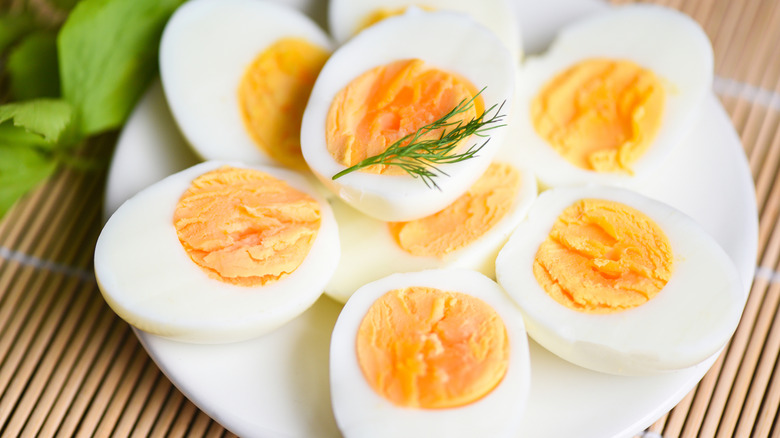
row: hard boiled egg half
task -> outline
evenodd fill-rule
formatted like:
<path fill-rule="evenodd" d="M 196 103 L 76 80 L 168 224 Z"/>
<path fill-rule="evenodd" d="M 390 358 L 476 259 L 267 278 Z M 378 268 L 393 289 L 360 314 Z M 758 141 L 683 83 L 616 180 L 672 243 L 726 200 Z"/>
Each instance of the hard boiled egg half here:
<path fill-rule="evenodd" d="M 439 268 L 460 268 L 474 270 L 495 279 L 495 258 L 513 230 L 524 217 L 538 194 L 534 173 L 524 167 L 517 154 L 519 146 L 510 121 L 508 128 L 509 134 L 494 160 L 483 175 L 462 195 L 445 208 L 431 215 L 411 221 L 387 222 L 369 217 L 336 198 L 330 199 L 339 227 L 342 254 L 339 265 L 325 292 L 338 301 L 345 302 L 354 291 L 364 284 L 394 273 Z"/>
<path fill-rule="evenodd" d="M 658 167 L 674 148 L 685 147 L 684 136 L 693 124 L 706 95 L 710 92 L 713 74 L 713 55 L 709 40 L 698 24 L 682 13 L 658 6 L 646 5 L 632 5 L 612 8 L 564 28 L 544 55 L 528 60 L 521 68 L 518 91 L 517 119 L 524 139 L 524 157 L 537 174 L 543 187 L 551 187 L 592 183 L 604 185 L 633 185 Z"/>
<path fill-rule="evenodd" d="M 458 121 L 464 125 L 510 113 L 515 81 L 515 60 L 493 33 L 465 15 L 449 12 L 425 12 L 411 10 L 401 16 L 391 17 L 367 29 L 338 49 L 326 63 L 316 81 L 304 114 L 301 137 L 303 155 L 310 168 L 328 188 L 350 205 L 368 215 L 384 221 L 403 221 L 421 218 L 444 208 L 461 195 L 485 172 L 505 135 L 505 129 L 499 128 L 486 131 L 482 136 L 466 134 L 453 153 L 465 153 L 473 146 L 484 145 L 474 157 L 450 163 L 437 163 L 436 189 L 422 179 L 411 176 L 401 167 L 383 161 L 334 179 L 340 172 L 383 153 L 394 144 L 406 145 L 410 139 L 402 140 L 408 135 L 414 136 L 421 129 L 443 119 L 450 123 L 446 128 L 429 131 L 419 140 L 432 140 L 454 130 Z"/>
<path fill-rule="evenodd" d="M 178 126 L 195 151 L 205 159 L 235 160 L 249 163 L 282 165 L 298 169 L 306 168 L 300 153 L 300 130 L 302 115 L 313 84 L 333 48 L 329 38 L 310 18 L 298 11 L 280 4 L 261 0 L 191 0 L 179 7 L 165 27 L 160 46 L 160 71 L 165 95 Z"/>
<path fill-rule="evenodd" d="M 351 297 L 340 314 L 332 333 L 330 356 L 330 377 L 331 397 L 337 424 L 345 437 L 473 437 L 477 436 L 512 437 L 517 435 L 528 394 L 530 381 L 528 344 L 522 317 L 516 306 L 495 282 L 476 272 L 461 270 L 433 270 L 391 275 L 363 286 Z"/>
<path fill-rule="evenodd" d="M 736 328 L 746 299 L 736 268 L 722 248 L 695 221 L 669 206 L 625 189 L 593 187 L 551 189 L 540 195 L 523 223 L 518 226 L 496 260 L 496 278 L 521 308 L 530 336 L 548 350 L 575 364 L 598 371 L 615 374 L 642 375 L 686 368 L 704 361 L 725 345 Z"/>
<path fill-rule="evenodd" d="M 184 170 L 148 187 L 127 201 L 110 217 L 98 239 L 95 254 L 95 272 L 100 289 L 108 303 L 117 314 L 132 325 L 149 333 L 184 341 L 207 343 L 243 340 L 266 333 L 299 315 L 318 299 L 336 267 L 339 255 L 339 243 L 336 223 L 329 205 L 309 182 L 296 173 L 272 167 L 255 167 L 242 164 L 208 161 Z"/>
<path fill-rule="evenodd" d="M 412 2 L 405 0 L 330 0 L 328 10 L 328 21 L 330 31 L 337 43 L 342 44 L 360 31 L 386 18 L 404 13 L 407 9 L 415 7 L 427 11 L 436 11 L 443 10 L 460 12 L 468 15 L 484 26 L 494 32 L 516 58 L 522 57 L 522 47 L 521 36 L 516 12 L 509 0 L 484 0 L 480 1 L 458 0 L 426 0 L 418 2 Z"/>

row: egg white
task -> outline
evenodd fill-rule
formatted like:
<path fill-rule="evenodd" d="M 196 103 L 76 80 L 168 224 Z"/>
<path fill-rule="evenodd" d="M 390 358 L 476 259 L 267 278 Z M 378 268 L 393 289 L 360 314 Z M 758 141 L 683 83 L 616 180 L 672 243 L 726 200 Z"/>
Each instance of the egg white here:
<path fill-rule="evenodd" d="M 420 7 L 430 8 L 434 11 L 441 10 L 455 11 L 466 14 L 495 33 L 506 46 L 509 51 L 519 59 L 522 55 L 522 45 L 520 29 L 516 12 L 512 3 L 507 0 L 482 0 L 478 2 L 467 0 L 425 0 L 418 2 L 411 2 L 407 0 L 330 0 L 328 10 L 328 22 L 330 31 L 334 39 L 338 44 L 342 44 L 358 32 L 372 14 L 381 9 L 399 9 L 414 5 Z"/>
<path fill-rule="evenodd" d="M 625 189 L 601 187 L 554 188 L 541 194 L 529 212 L 527 219 L 518 226 L 496 259 L 496 272 L 498 281 L 522 309 L 529 335 L 542 346 L 564 359 L 584 367 L 611 374 L 642 375 L 687 368 L 704 361 L 724 346 L 736 328 L 746 299 L 737 271 L 727 254 L 695 221 L 672 207 Z M 588 314 L 571 309 L 555 301 L 537 282 L 532 270 L 535 255 L 540 245 L 547 237 L 555 221 L 564 209 L 583 198 L 605 199 L 619 202 L 639 210 L 655 221 L 668 237 L 675 258 L 671 279 L 656 296 L 638 307 L 611 314 Z"/>
<path fill-rule="evenodd" d="M 516 110 L 524 145 L 523 156 L 538 175 L 541 185 L 545 187 L 571 186 L 585 184 L 634 186 L 661 164 L 675 147 L 685 147 L 683 139 L 698 116 L 704 100 L 711 88 L 713 75 L 713 53 L 709 39 L 697 23 L 680 12 L 654 5 L 628 5 L 612 8 L 585 18 L 563 29 L 545 54 L 528 59 L 519 72 Z M 530 114 L 531 104 L 543 86 L 555 76 L 578 62 L 589 58 L 604 58 L 628 60 L 654 72 L 664 85 L 666 100 L 662 121 L 656 137 L 642 157 L 631 165 L 633 174 L 601 173 L 577 167 L 561 156 L 535 131 Z"/>
<path fill-rule="evenodd" d="M 270 331 L 302 313 L 316 301 L 337 266 L 339 255 L 339 245 L 337 225 L 329 205 L 304 178 L 293 172 L 271 167 L 246 166 L 242 164 L 208 161 L 186 169 L 146 188 L 121 205 L 105 225 L 98 239 L 95 252 L 95 272 L 100 289 L 106 301 L 117 314 L 133 326 L 150 333 L 178 340 L 199 343 L 227 342 L 248 339 Z M 287 182 L 290 186 L 306 193 L 317 201 L 321 210 L 320 229 L 308 254 L 295 271 L 275 282 L 262 286 L 248 287 L 232 285 L 212 278 L 193 262 L 178 239 L 173 219 L 178 200 L 194 178 L 224 165 L 256 169 Z"/>
<path fill-rule="evenodd" d="M 505 130 L 499 129 L 488 132 L 486 138 L 475 137 L 468 140 L 469 145 L 489 140 L 475 158 L 439 166 L 448 176 L 440 176 L 436 181 L 441 190 L 428 188 L 422 181 L 407 175 L 384 175 L 355 172 L 333 181 L 332 176 L 346 168 L 329 154 L 326 145 L 326 118 L 333 99 L 341 89 L 363 73 L 375 67 L 404 59 L 418 58 L 435 67 L 464 76 L 478 88 L 487 87 L 481 95 L 487 107 L 505 102 L 502 113 L 510 114 L 514 90 L 516 69 L 513 57 L 493 33 L 464 15 L 450 12 L 425 13 L 418 10 L 411 10 L 403 15 L 389 18 L 364 31 L 334 52 L 319 75 L 304 113 L 301 138 L 303 156 L 311 169 L 326 186 L 348 204 L 368 215 L 384 221 L 402 221 L 420 218 L 440 210 L 460 196 L 485 171 L 503 140 Z"/>
<path fill-rule="evenodd" d="M 282 38 L 301 38 L 328 51 L 332 50 L 332 43 L 326 33 L 309 18 L 300 12 L 284 5 L 266 1 L 250 0 L 190 0 L 179 7 L 168 22 L 162 35 L 159 58 L 160 72 L 165 95 L 175 120 L 184 136 L 198 155 L 207 160 L 233 160 L 257 164 L 279 164 L 257 145 L 244 125 L 238 102 L 238 88 L 247 68 L 267 47 Z"/>
<path fill-rule="evenodd" d="M 341 248 L 341 256 L 338 268 L 325 290 L 326 294 L 341 302 L 346 302 L 350 295 L 362 285 L 394 273 L 426 269 L 461 268 L 477 271 L 491 278 L 495 278 L 495 259 L 500 249 L 516 226 L 525 216 L 537 195 L 537 184 L 533 172 L 524 168 L 518 157 L 517 150 L 519 146 L 515 141 L 510 122 L 508 137 L 493 161 L 510 164 L 520 172 L 520 185 L 512 207 L 503 218 L 477 240 L 465 247 L 451 253 L 442 258 L 411 255 L 402 249 L 392 237 L 386 222 L 372 218 L 356 210 L 337 198 L 328 198 L 339 225 Z"/>
<path fill-rule="evenodd" d="M 330 376 L 331 398 L 337 423 L 346 438 L 373 437 L 472 437 L 479 436 L 502 437 L 517 436 L 530 387 L 530 362 L 528 344 L 522 317 L 516 306 L 496 283 L 484 276 L 473 271 L 446 269 L 394 274 L 363 286 L 349 300 L 339 316 L 332 334 L 330 356 Z M 356 354 L 356 336 L 360 323 L 373 302 L 388 291 L 409 286 L 431 287 L 445 291 L 465 293 L 479 298 L 494 308 L 505 324 L 510 345 L 509 367 L 500 383 L 489 393 L 475 402 L 456 408 L 428 410 L 399 407 L 376 393 L 363 376 Z"/>

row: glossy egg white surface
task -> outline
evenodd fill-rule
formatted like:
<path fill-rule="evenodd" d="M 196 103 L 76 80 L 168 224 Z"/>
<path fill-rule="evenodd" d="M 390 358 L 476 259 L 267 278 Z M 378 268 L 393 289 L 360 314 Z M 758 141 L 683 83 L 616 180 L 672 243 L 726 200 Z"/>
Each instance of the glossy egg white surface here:
<path fill-rule="evenodd" d="M 373 437 L 473 437 L 477 436 L 504 437 L 515 437 L 518 433 L 529 390 L 530 374 L 528 343 L 522 317 L 517 307 L 496 283 L 479 273 L 463 270 L 430 270 L 410 273 L 395 274 L 365 285 L 352 296 L 340 313 L 331 338 L 330 361 L 330 376 L 331 398 L 337 425 L 346 438 Z M 494 308 L 505 324 L 510 342 L 509 368 L 501 381 L 490 393 L 475 402 L 456 408 L 428 410 L 399 407 L 376 393 L 363 376 L 356 354 L 356 335 L 362 319 L 373 302 L 388 291 L 409 286 L 431 287 L 445 291 L 469 294 L 482 300 Z"/>
<path fill-rule="evenodd" d="M 269 167 L 257 167 L 225 162 L 209 161 L 190 167 L 146 188 L 122 204 L 106 223 L 98 239 L 95 252 L 95 272 L 100 289 L 106 301 L 117 314 L 130 324 L 149 333 L 181 341 L 201 343 L 227 342 L 248 339 L 268 332 L 301 314 L 318 299 L 337 265 L 339 254 L 339 243 L 336 221 L 328 204 L 304 178 L 290 171 Z M 295 271 L 275 282 L 255 287 L 235 286 L 210 277 L 192 261 L 179 240 L 173 222 L 177 202 L 194 178 L 224 165 L 253 168 L 285 181 L 292 187 L 308 194 L 319 203 L 321 214 L 320 229 L 308 254 Z"/>
<path fill-rule="evenodd" d="M 179 7 L 166 25 L 160 44 L 160 72 L 165 95 L 177 125 L 194 150 L 205 160 L 233 160 L 257 164 L 277 164 L 254 141 L 245 127 L 239 107 L 238 92 L 240 82 L 247 68 L 263 50 L 281 38 L 301 38 L 328 51 L 333 47 L 328 36 L 310 18 L 298 11 L 282 4 L 258 0 L 191 0 Z"/>
<path fill-rule="evenodd" d="M 468 0 L 427 0 L 419 2 L 411 2 L 403 0 L 330 0 L 328 10 L 328 20 L 330 32 L 337 43 L 342 44 L 361 30 L 371 16 L 379 10 L 396 10 L 412 6 L 416 6 L 431 11 L 445 10 L 458 12 L 466 14 L 495 33 L 517 59 L 522 56 L 522 43 L 520 29 L 514 4 L 506 0 L 482 0 L 477 2 Z"/>
<path fill-rule="evenodd" d="M 486 87 L 482 95 L 486 108 L 504 102 L 502 114 L 510 114 L 515 83 L 515 61 L 509 52 L 493 33 L 465 15 L 449 12 L 428 13 L 417 10 L 411 10 L 403 15 L 389 18 L 364 31 L 334 52 L 319 75 L 304 113 L 301 138 L 303 156 L 311 169 L 326 186 L 348 204 L 368 215 L 384 221 L 406 221 L 426 216 L 440 210 L 451 203 L 476 181 L 489 165 L 506 135 L 504 129 L 497 129 L 487 132 L 487 138 L 473 137 L 467 140 L 469 146 L 489 140 L 474 159 L 438 166 L 450 176 L 440 176 L 435 180 L 441 190 L 429 188 L 420 179 L 405 175 L 386 175 L 354 172 L 332 181 L 333 176 L 346 168 L 332 157 L 326 148 L 326 119 L 330 106 L 338 92 L 356 78 L 372 68 L 400 60 L 418 58 L 435 67 L 465 77 L 479 89 Z"/>
<path fill-rule="evenodd" d="M 534 170 L 543 186 L 550 187 L 579 185 L 585 183 L 630 186 L 638 184 L 660 165 L 673 149 L 686 146 L 682 140 L 698 117 L 705 98 L 711 91 L 713 75 L 713 53 L 709 39 L 697 23 L 682 13 L 659 6 L 649 5 L 627 5 L 606 9 L 588 16 L 562 29 L 546 53 L 527 59 L 519 72 L 517 102 L 515 108 L 524 144 L 523 156 Z M 558 154 L 535 130 L 530 115 L 531 103 L 542 87 L 559 73 L 581 61 L 590 58 L 605 58 L 631 61 L 654 72 L 664 85 L 666 101 L 660 127 L 655 138 L 645 153 L 631 165 L 633 174 L 619 173 L 601 173 L 577 167 Z"/>
<path fill-rule="evenodd" d="M 687 368 L 706 360 L 724 346 L 736 328 L 746 299 L 741 280 L 732 262 L 720 246 L 691 218 L 665 204 L 624 189 L 601 187 L 551 189 L 541 194 L 530 211 L 526 220 L 518 226 L 496 260 L 497 279 L 522 309 L 529 335 L 542 346 L 564 359 L 586 368 L 612 374 L 643 375 Z M 531 269 L 537 250 L 564 209 L 583 198 L 612 200 L 637 209 L 655 221 L 668 237 L 674 256 L 674 264 L 671 278 L 663 289 L 646 303 L 631 309 L 609 314 L 590 314 L 570 309 L 551 298 L 538 283 Z"/>
<path fill-rule="evenodd" d="M 525 216 L 537 195 L 537 185 L 534 173 L 523 167 L 517 153 L 518 145 L 509 125 L 509 135 L 494 161 L 511 164 L 520 174 L 520 186 L 511 209 L 504 218 L 474 242 L 441 258 L 411 255 L 402 249 L 393 238 L 386 222 L 372 218 L 356 210 L 337 198 L 329 199 L 339 225 L 341 256 L 338 268 L 325 290 L 326 294 L 340 302 L 346 302 L 350 295 L 362 285 L 394 273 L 426 269 L 459 268 L 475 270 L 491 278 L 495 278 L 495 259 L 500 249 L 516 226 Z"/>

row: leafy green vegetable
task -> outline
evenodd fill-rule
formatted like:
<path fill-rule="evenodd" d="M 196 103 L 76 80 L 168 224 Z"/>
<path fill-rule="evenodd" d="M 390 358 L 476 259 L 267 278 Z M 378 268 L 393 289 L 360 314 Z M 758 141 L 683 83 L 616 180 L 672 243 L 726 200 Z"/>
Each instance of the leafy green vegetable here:
<path fill-rule="evenodd" d="M 4 215 L 16 201 L 31 189 L 42 182 L 52 174 L 58 165 L 52 156 L 41 151 L 21 145 L 9 144 L 0 141 L 0 218 Z"/>
<path fill-rule="evenodd" d="M 72 106 L 63 100 L 49 99 L 40 99 L 22 102 L 0 105 L 0 218 L 4 215 L 19 198 L 51 175 L 61 161 L 68 158 L 62 151 L 72 146 L 72 137 L 68 134 L 72 126 L 74 112 Z"/>
<path fill-rule="evenodd" d="M 14 126 L 10 123 L 0 124 L 0 144 L 5 145 L 11 145 L 24 146 L 30 148 L 37 148 L 42 150 L 51 149 L 55 146 L 47 141 L 40 135 L 28 131 L 22 127 Z"/>
<path fill-rule="evenodd" d="M 35 23 L 31 16 L 23 14 L 0 14 L 0 54 L 8 48 L 14 43 L 28 33 L 35 29 Z"/>
<path fill-rule="evenodd" d="M 55 33 L 44 31 L 38 31 L 27 36 L 17 45 L 11 51 L 8 56 L 7 66 L 10 82 L 10 90 L 13 97 L 19 100 L 24 100 L 45 97 L 58 97 L 60 93 L 57 58 L 56 37 Z"/>
<path fill-rule="evenodd" d="M 77 131 L 86 136 L 116 128 L 122 124 L 156 72 L 159 39 L 166 21 L 183 0 L 83 0 L 73 9 L 61 30 L 58 39 L 60 74 L 63 96 L 76 107 L 79 122 Z"/>
<path fill-rule="evenodd" d="M 99 160 L 84 156 L 78 148 L 92 136 L 121 126 L 157 71 L 157 57 L 160 35 L 169 17 L 184 0 L 46 0 L 42 2 L 23 2 L 25 12 L 41 8 L 53 14 L 42 21 L 40 15 L 0 13 L 0 100 L 10 96 L 18 101 L 0 105 L 0 219 L 22 195 L 47 178 L 60 166 L 89 170 L 100 168 Z M 67 18 L 61 28 L 62 19 L 68 11 Z"/>
<path fill-rule="evenodd" d="M 49 0 L 49 2 L 57 8 L 63 11 L 69 11 L 73 9 L 80 0 Z"/>
<path fill-rule="evenodd" d="M 59 99 L 38 99 L 16 103 L 11 103 L 0 106 L 0 124 L 12 119 L 14 126 L 22 128 L 31 133 L 37 134 L 43 138 L 45 142 L 53 145 L 58 143 L 65 137 L 74 119 L 74 111 L 72 106 L 66 101 Z"/>

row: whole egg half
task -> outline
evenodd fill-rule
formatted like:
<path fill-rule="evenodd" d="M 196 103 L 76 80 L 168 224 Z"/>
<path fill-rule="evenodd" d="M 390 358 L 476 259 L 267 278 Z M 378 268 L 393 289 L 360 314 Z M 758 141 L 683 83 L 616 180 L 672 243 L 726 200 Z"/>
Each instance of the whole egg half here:
<path fill-rule="evenodd" d="M 425 12 L 411 10 L 402 15 L 388 18 L 364 31 L 339 48 L 324 66 L 316 82 L 304 114 L 301 137 L 303 155 L 310 168 L 329 189 L 353 207 L 372 217 L 387 221 L 411 220 L 426 216 L 442 209 L 466 191 L 487 168 L 505 136 L 505 129 L 499 128 L 501 117 L 511 111 L 516 71 L 514 58 L 493 33 L 465 15 L 448 12 Z M 437 175 L 433 184 L 414 177 L 397 165 L 365 167 L 336 179 L 337 174 L 368 159 L 378 156 L 395 144 L 404 145 L 405 139 L 437 121 L 461 122 L 465 125 L 489 119 L 495 121 L 494 129 L 466 136 L 453 153 L 466 152 L 469 148 L 483 146 L 474 157 L 450 163 L 437 163 Z M 454 122 L 447 129 L 430 131 L 426 139 L 454 130 Z M 463 110 L 450 118 L 446 115 L 462 104 Z"/>
<path fill-rule="evenodd" d="M 330 31 L 337 43 L 343 43 L 363 29 L 385 18 L 405 12 L 409 7 L 415 7 L 428 11 L 436 11 L 443 10 L 460 12 L 468 15 L 495 33 L 507 47 L 512 54 L 519 58 L 522 54 L 522 46 L 520 30 L 516 12 L 511 2 L 507 0 L 483 0 L 478 2 L 465 0 L 430 0 L 418 2 L 412 2 L 404 0 L 374 0 L 366 1 L 344 0 L 330 0 L 328 11 L 328 19 Z"/>
<path fill-rule="evenodd" d="M 530 381 L 529 350 L 522 317 L 516 306 L 495 282 L 476 272 L 461 270 L 430 270 L 392 275 L 362 286 L 349 300 L 340 314 L 332 334 L 330 356 L 330 384 L 332 405 L 339 428 L 346 438 L 373 437 L 472 437 L 476 436 L 517 437 L 528 395 Z"/>
<path fill-rule="evenodd" d="M 685 148 L 685 136 L 696 119 L 705 96 L 710 92 L 713 75 L 713 54 L 709 39 L 697 23 L 680 12 L 654 5 L 629 5 L 612 8 L 585 18 L 563 29 L 546 53 L 527 60 L 521 68 L 518 81 L 517 119 L 523 140 L 522 156 L 536 173 L 543 187 L 572 186 L 586 183 L 624 186 L 641 183 L 643 178 L 660 166 L 674 148 Z"/>
<path fill-rule="evenodd" d="M 237 341 L 261 335 L 300 315 L 318 299 L 338 264 L 339 244 L 337 226 L 330 207 L 306 179 L 293 172 L 271 167 L 257 167 L 236 163 L 208 161 L 174 174 L 146 188 L 121 205 L 106 223 L 98 239 L 95 254 L 95 273 L 103 296 L 114 311 L 127 322 L 146 332 L 182 341 L 205 343 Z"/>
<path fill-rule="evenodd" d="M 496 260 L 497 280 L 521 308 L 529 335 L 542 346 L 564 359 L 581 366 L 606 373 L 633 375 L 651 374 L 694 366 L 710 357 L 726 344 L 738 324 L 746 298 L 736 269 L 724 250 L 695 221 L 672 207 L 624 189 L 593 186 L 589 187 L 552 189 L 542 193 L 529 211 L 527 219 L 518 226 Z"/>
<path fill-rule="evenodd" d="M 160 71 L 165 95 L 175 120 L 188 142 L 201 157 L 208 160 L 235 160 L 248 163 L 282 165 L 300 170 L 306 167 L 300 152 L 300 126 L 303 112 L 315 79 L 333 49 L 329 37 L 311 19 L 295 9 L 274 2 L 255 0 L 191 0 L 179 7 L 165 27 L 160 46 Z"/>

